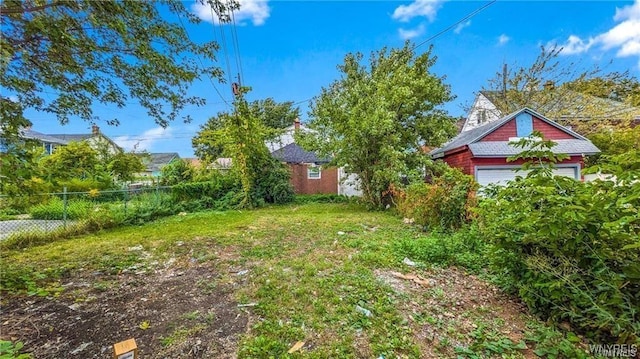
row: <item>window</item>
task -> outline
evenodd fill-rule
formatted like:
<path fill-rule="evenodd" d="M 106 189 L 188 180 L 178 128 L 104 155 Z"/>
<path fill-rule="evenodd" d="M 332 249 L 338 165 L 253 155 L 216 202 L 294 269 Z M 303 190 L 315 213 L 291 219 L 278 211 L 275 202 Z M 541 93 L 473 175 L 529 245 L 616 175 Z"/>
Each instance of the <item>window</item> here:
<path fill-rule="evenodd" d="M 307 171 L 308 179 L 320 179 L 321 177 L 321 171 L 320 167 L 314 165 L 310 165 L 307 167 Z"/>
<path fill-rule="evenodd" d="M 527 113 L 520 113 L 516 118 L 516 129 L 517 137 L 521 138 L 530 136 L 533 131 L 533 120 L 531 115 Z"/>

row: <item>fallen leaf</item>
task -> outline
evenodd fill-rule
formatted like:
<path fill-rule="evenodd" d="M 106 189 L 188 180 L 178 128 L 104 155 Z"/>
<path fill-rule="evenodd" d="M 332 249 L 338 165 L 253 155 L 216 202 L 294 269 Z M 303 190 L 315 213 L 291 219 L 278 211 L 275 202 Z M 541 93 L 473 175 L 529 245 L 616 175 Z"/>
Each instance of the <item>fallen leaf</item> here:
<path fill-rule="evenodd" d="M 293 353 L 299 350 L 304 346 L 305 342 L 299 341 L 293 345 L 288 351 L 289 354 Z"/>

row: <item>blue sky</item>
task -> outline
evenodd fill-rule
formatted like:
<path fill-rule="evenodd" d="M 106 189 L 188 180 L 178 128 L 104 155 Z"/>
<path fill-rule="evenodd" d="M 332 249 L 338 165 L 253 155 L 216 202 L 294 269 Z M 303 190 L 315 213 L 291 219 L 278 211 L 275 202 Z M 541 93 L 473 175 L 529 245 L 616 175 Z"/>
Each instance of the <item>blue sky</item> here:
<path fill-rule="evenodd" d="M 340 77 L 336 68 L 346 53 L 359 51 L 368 54 L 385 46 L 400 47 L 407 38 L 419 44 L 452 25 L 489 2 L 485 1 L 422 0 L 410 1 L 294 1 L 241 0 L 241 10 L 235 14 L 239 52 L 232 47 L 230 26 L 224 28 L 230 62 L 227 66 L 225 51 L 219 54 L 219 66 L 226 71 L 228 66 L 234 75 L 239 72 L 235 59 L 237 51 L 240 57 L 244 84 L 253 88 L 248 100 L 272 97 L 278 101 L 299 101 L 303 121 L 307 119 L 308 100 L 320 93 L 321 89 Z M 457 99 L 444 106 L 453 116 L 465 115 L 464 106 L 472 102 L 476 92 L 501 68 L 502 63 L 529 65 L 539 53 L 540 46 L 557 43 L 565 47 L 560 60 L 567 63 L 576 62 L 582 67 L 600 66 L 605 72 L 629 70 L 636 77 L 640 75 L 640 1 L 515 1 L 498 0 L 470 19 L 459 24 L 418 49 L 426 52 L 430 43 L 438 60 L 432 71 L 450 84 Z M 117 128 L 98 122 L 104 133 L 126 148 L 159 152 L 177 152 L 183 157 L 192 157 L 191 138 L 209 117 L 228 108 L 206 77 L 192 86 L 192 92 L 206 98 L 208 105 L 186 109 L 194 119 L 190 124 L 174 123 L 166 129 L 159 128 L 146 114 L 144 110 L 133 104 L 122 110 L 96 104 L 95 113 L 107 119 L 117 117 L 121 123 Z M 46 133 L 88 133 L 91 125 L 80 120 L 73 120 L 63 127 L 46 115 L 30 113 L 34 130 Z M 211 12 L 189 1 L 188 6 L 205 21 L 198 25 L 186 25 L 193 41 L 220 40 L 220 26 L 212 23 Z M 232 96 L 229 84 L 216 84 L 224 99 L 230 102 Z"/>

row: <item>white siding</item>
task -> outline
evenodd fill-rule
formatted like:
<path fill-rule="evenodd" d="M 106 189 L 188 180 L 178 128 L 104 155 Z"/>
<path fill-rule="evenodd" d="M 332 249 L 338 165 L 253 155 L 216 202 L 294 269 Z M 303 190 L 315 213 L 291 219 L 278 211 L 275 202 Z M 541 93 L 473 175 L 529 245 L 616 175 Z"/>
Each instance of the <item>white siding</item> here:
<path fill-rule="evenodd" d="M 476 181 L 482 186 L 485 186 L 489 184 L 495 184 L 504 185 L 509 181 L 514 179 L 518 176 L 526 177 L 528 171 L 521 170 L 516 172 L 517 167 L 505 167 L 503 168 L 477 168 L 475 172 Z M 578 167 L 561 167 L 553 170 L 554 175 L 559 176 L 566 176 L 580 180 Z"/>
<path fill-rule="evenodd" d="M 359 185 L 359 180 L 357 175 L 353 174 L 346 173 L 342 167 L 338 169 L 338 194 L 348 196 L 362 196 L 362 192 Z"/>
<path fill-rule="evenodd" d="M 498 120 L 502 117 L 501 113 L 493 103 L 481 93 L 479 93 L 476 98 L 472 107 L 470 110 L 462 130 L 462 132 L 470 130 L 484 124 Z"/>

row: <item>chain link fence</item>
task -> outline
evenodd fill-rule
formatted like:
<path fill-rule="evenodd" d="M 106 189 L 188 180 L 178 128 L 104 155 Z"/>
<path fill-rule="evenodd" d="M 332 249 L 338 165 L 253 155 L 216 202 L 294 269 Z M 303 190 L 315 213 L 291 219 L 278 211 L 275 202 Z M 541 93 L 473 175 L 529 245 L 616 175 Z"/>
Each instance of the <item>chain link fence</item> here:
<path fill-rule="evenodd" d="M 27 197 L 15 198 L 0 195 L 0 209 L 4 209 L 0 216 L 0 241 L 13 237 L 28 235 L 52 235 L 76 232 L 87 232 L 123 224 L 141 223 L 147 220 L 171 214 L 171 187 L 167 186 L 132 188 L 121 190 L 93 190 L 86 192 L 74 192 L 44 193 L 32 195 Z M 12 203 L 21 203 L 21 207 L 27 209 L 20 211 L 12 210 Z"/>

